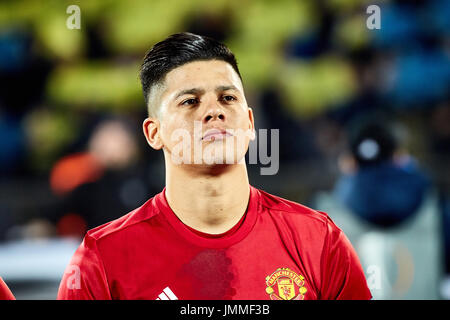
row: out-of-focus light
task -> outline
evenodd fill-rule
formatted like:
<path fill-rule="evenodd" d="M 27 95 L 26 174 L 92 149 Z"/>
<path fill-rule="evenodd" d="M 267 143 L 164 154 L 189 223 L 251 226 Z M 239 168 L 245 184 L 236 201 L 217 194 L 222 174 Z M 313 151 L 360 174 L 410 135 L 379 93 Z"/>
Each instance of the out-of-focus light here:
<path fill-rule="evenodd" d="M 182 27 L 181 25 L 184 15 L 190 7 L 196 7 L 191 1 L 176 1 L 154 0 L 150 1 L 144 0 L 138 0 L 131 3 L 127 1 L 116 2 L 103 13 L 103 20 L 105 25 L 104 32 L 105 41 L 109 48 L 115 52 L 142 53 L 149 49 L 149 47 L 174 32 L 181 31 Z"/>
<path fill-rule="evenodd" d="M 142 107 L 143 99 L 140 84 L 138 79 L 139 67 L 137 63 L 122 65 L 117 65 L 109 63 L 87 63 L 82 65 L 64 66 L 57 69 L 51 75 L 47 87 L 47 92 L 51 99 L 61 104 L 68 106 L 72 106 L 79 109 L 98 110 L 114 110 L 126 108 Z"/>
<path fill-rule="evenodd" d="M 66 7 L 59 5 L 58 8 L 47 9 L 43 9 L 38 12 L 42 13 L 37 17 L 35 25 L 35 30 L 37 38 L 42 45 L 43 52 L 47 54 L 50 58 L 60 59 L 68 61 L 72 61 L 83 55 L 86 45 L 85 32 L 81 29 L 71 29 L 67 28 L 66 23 L 68 16 L 66 13 Z"/>
<path fill-rule="evenodd" d="M 363 159 L 368 160 L 374 159 L 378 154 L 380 149 L 378 144 L 375 140 L 371 139 L 366 139 L 362 141 L 358 147 L 358 153 Z"/>
<path fill-rule="evenodd" d="M 27 114 L 22 123 L 26 138 L 26 143 L 29 150 L 29 158 L 30 164 L 34 169 L 47 171 L 58 157 L 59 152 L 70 143 L 74 141 L 78 133 L 78 124 L 77 117 L 60 112 L 55 112 L 46 108 L 41 108 L 33 110 Z"/>
<path fill-rule="evenodd" d="M 334 31 L 335 33 L 333 41 L 337 47 L 353 50 L 359 49 L 367 45 L 371 37 L 370 33 L 366 26 L 365 20 L 367 17 L 363 15 L 355 15 L 342 20 L 338 23 Z"/>
<path fill-rule="evenodd" d="M 59 195 L 63 195 L 73 190 L 77 187 L 85 183 L 94 182 L 100 178 L 103 172 L 103 169 L 95 158 L 90 153 L 79 153 L 67 156 L 66 156 L 61 159 L 55 164 L 50 173 L 50 185 L 53 192 Z"/>
<path fill-rule="evenodd" d="M 354 73 L 350 65 L 341 59 L 333 57 L 321 57 L 310 62 L 306 62 L 298 60 L 286 63 L 280 73 L 279 81 L 286 96 L 287 100 L 287 106 L 297 115 L 301 117 L 308 117 L 320 114 L 326 110 L 336 107 L 352 98 L 356 94 L 357 86 Z"/>

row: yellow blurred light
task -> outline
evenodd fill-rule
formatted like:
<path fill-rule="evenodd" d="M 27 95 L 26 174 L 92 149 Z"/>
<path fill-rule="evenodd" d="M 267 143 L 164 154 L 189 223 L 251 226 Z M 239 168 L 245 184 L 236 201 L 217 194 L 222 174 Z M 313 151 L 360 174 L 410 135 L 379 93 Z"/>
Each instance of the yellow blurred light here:
<path fill-rule="evenodd" d="M 366 26 L 366 17 L 363 15 L 354 15 L 341 20 L 337 25 L 335 32 L 335 37 L 334 41 L 338 43 L 336 45 L 346 47 L 352 49 L 356 49 L 360 48 L 364 46 L 369 42 L 370 36 L 369 31 Z"/>
<path fill-rule="evenodd" d="M 241 42 L 249 46 L 273 47 L 272 49 L 284 42 L 284 40 L 295 34 L 299 35 L 315 26 L 316 18 L 314 10 L 312 5 L 306 1 L 302 1 L 280 0 L 282 1 L 254 1 L 242 2 L 239 8 L 236 12 L 236 24 L 235 29 L 238 37 Z"/>
<path fill-rule="evenodd" d="M 170 1 L 154 0 L 150 1 L 138 0 L 131 2 L 126 1 L 120 2 L 105 12 L 103 17 L 106 25 L 104 34 L 105 40 L 109 48 L 116 52 L 142 53 L 149 49 L 154 43 L 162 40 L 170 34 L 181 30 L 181 23 L 184 16 L 190 5 L 190 1 Z"/>
<path fill-rule="evenodd" d="M 36 35 L 48 55 L 52 58 L 67 60 L 73 60 L 82 55 L 85 49 L 86 44 L 85 35 L 82 29 L 68 29 L 66 25 L 67 16 L 63 8 L 60 14 L 43 15 L 36 23 Z"/>
<path fill-rule="evenodd" d="M 128 65 L 115 65 L 109 62 L 105 63 L 88 63 L 81 65 L 65 66 L 59 67 L 56 71 L 51 74 L 47 88 L 47 92 L 50 99 L 56 103 L 71 106 L 79 109 L 100 110 L 116 110 L 133 108 L 143 103 L 143 99 L 140 85 L 138 77 L 139 68 L 139 64 L 135 63 Z"/>
<path fill-rule="evenodd" d="M 289 108 L 297 115 L 301 117 L 308 117 L 317 115 L 346 101 L 354 95 L 357 89 L 354 75 L 350 65 L 343 61 L 335 57 L 328 56 L 319 58 L 311 62 L 301 61 L 288 61 L 281 71 L 279 76 L 279 80 Z"/>
<path fill-rule="evenodd" d="M 27 114 L 23 122 L 24 129 L 27 137 L 28 145 L 30 152 L 30 158 L 31 166 L 39 170 L 45 171 L 49 169 L 58 156 L 62 149 L 76 137 L 78 133 L 77 128 L 77 122 L 73 115 L 52 111 L 46 108 L 41 108 L 33 110 Z"/>

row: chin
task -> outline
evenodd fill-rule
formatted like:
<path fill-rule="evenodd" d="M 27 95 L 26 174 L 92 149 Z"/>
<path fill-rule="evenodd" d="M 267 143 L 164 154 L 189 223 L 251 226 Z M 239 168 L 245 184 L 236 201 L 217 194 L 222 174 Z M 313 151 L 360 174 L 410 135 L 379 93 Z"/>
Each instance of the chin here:
<path fill-rule="evenodd" d="M 241 164 L 245 163 L 245 153 L 240 153 L 236 154 L 236 152 L 228 153 L 224 152 L 217 155 L 203 155 L 202 163 L 206 164 L 207 165 L 232 165 Z"/>

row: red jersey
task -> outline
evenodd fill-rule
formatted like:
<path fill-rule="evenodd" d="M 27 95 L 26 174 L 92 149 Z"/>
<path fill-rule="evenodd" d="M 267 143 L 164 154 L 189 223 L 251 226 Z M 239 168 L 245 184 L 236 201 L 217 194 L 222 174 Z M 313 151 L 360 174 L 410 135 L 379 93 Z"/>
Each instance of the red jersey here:
<path fill-rule="evenodd" d="M 170 208 L 165 197 L 165 189 L 140 207 L 120 218 L 89 231 L 74 255 L 62 279 L 57 299 L 157 299 L 222 300 L 235 299 L 246 300 L 281 299 L 285 300 L 320 299 L 370 299 L 371 295 L 359 260 L 348 239 L 326 214 L 270 194 L 250 186 L 250 198 L 246 213 L 237 225 L 225 233 L 218 235 L 210 235 L 195 230 L 182 223 Z"/>
<path fill-rule="evenodd" d="M 15 298 L 14 296 L 6 284 L 0 276 L 0 300 L 15 300 Z"/>

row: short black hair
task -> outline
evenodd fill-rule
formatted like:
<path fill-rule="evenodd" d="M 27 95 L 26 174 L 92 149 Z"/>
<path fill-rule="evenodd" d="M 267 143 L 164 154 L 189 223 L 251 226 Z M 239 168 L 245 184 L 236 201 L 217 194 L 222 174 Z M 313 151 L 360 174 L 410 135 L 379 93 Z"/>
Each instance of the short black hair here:
<path fill-rule="evenodd" d="M 163 81 L 167 73 L 176 68 L 193 61 L 212 60 L 221 60 L 229 63 L 236 72 L 242 81 L 242 78 L 238 68 L 236 59 L 233 53 L 222 43 L 212 38 L 187 32 L 172 34 L 164 40 L 155 44 L 146 54 L 142 63 L 140 73 L 140 79 L 143 91 L 146 106 L 148 107 L 148 97 L 152 86 Z"/>

